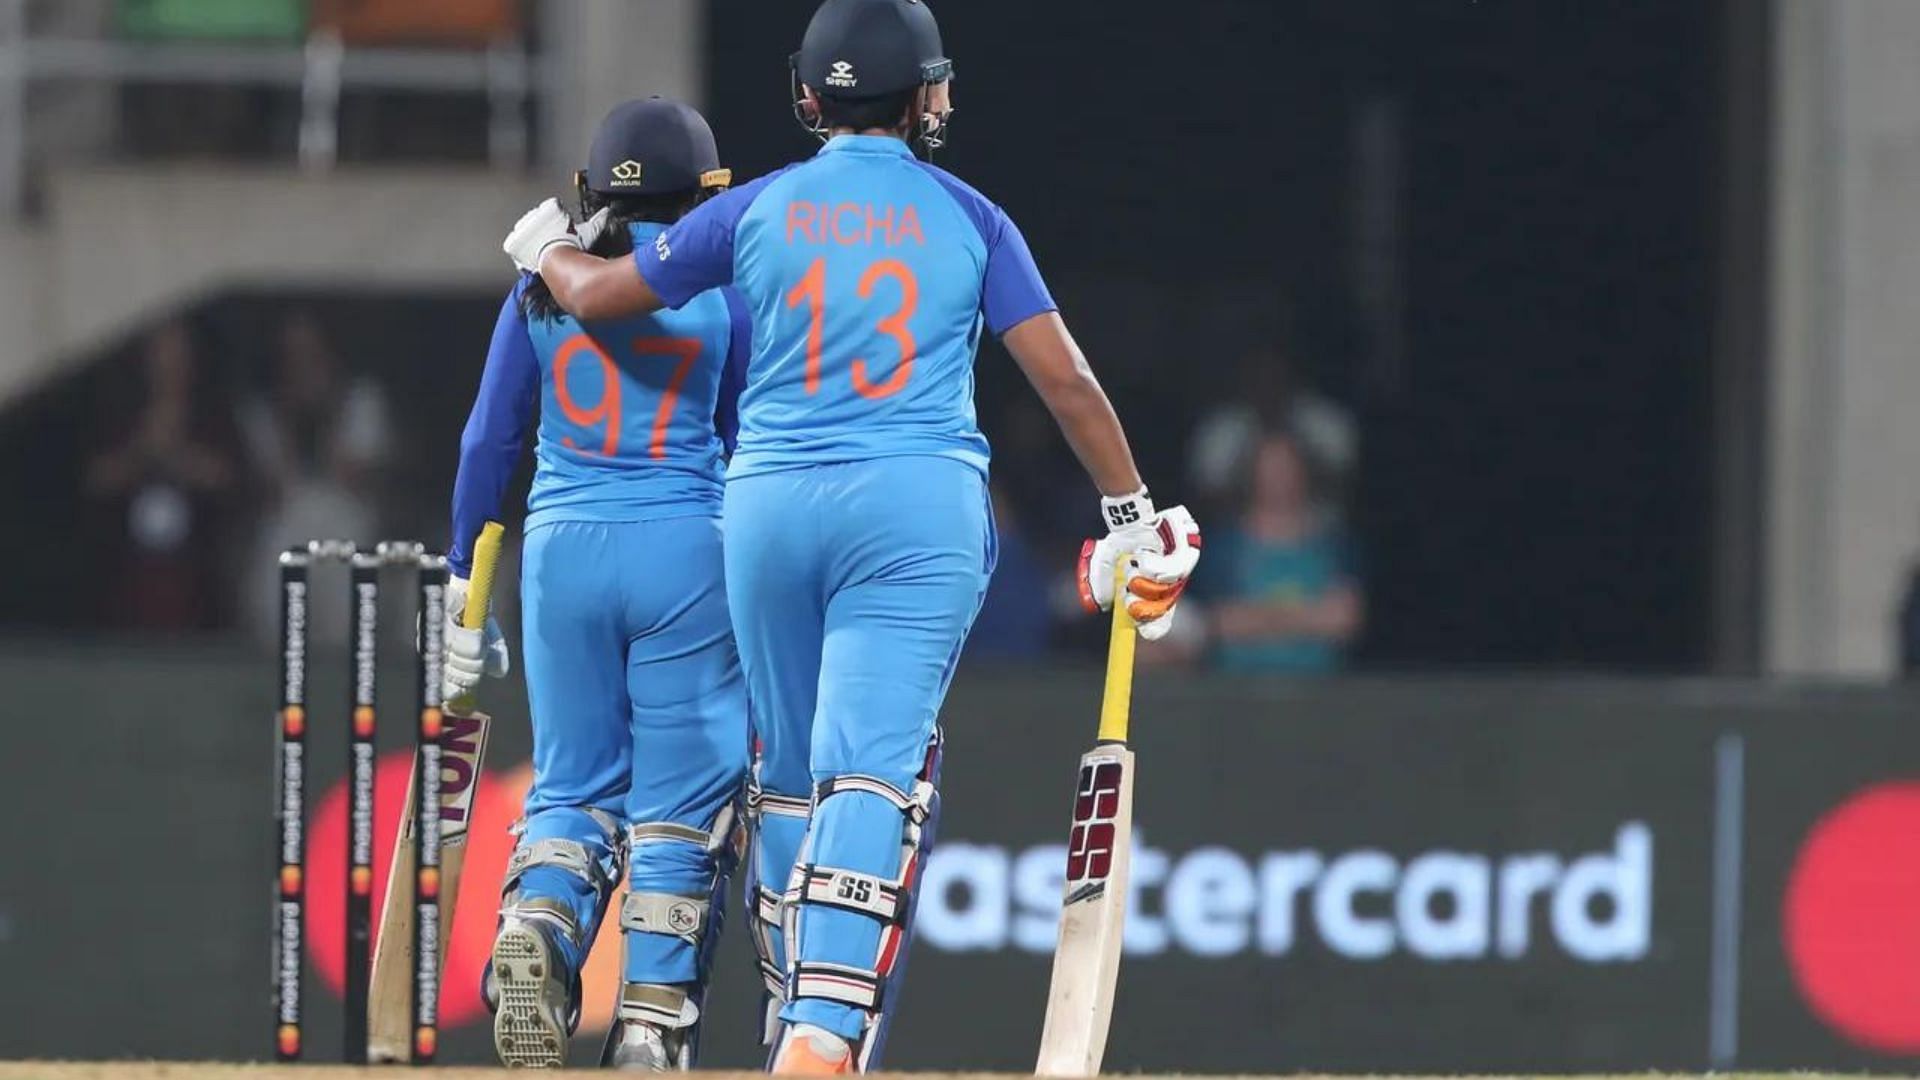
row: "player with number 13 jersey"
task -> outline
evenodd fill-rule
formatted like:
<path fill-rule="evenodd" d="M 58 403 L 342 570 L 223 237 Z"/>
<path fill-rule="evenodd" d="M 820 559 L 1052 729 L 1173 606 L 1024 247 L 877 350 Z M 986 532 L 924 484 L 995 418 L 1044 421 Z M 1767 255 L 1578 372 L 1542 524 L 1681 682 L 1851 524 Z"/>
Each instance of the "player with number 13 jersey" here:
<path fill-rule="evenodd" d="M 932 11 L 919 0 L 824 0 L 792 61 L 796 114 L 825 144 L 816 156 L 714 198 L 625 261 L 587 255 L 555 205 L 525 214 L 504 245 L 517 264 L 538 270 L 562 305 L 578 316 L 623 315 L 689 303 L 708 289 L 731 284 L 745 297 L 755 327 L 737 450 L 729 470 L 724 512 L 729 602 L 761 745 L 749 807 L 757 841 L 750 869 L 755 937 L 767 969 L 773 1071 L 798 1074 L 861 1071 L 878 1063 L 899 994 L 918 874 L 937 824 L 940 741 L 937 714 L 995 561 L 995 537 L 986 488 L 989 449 L 975 422 L 972 367 L 983 332 L 998 335 L 1052 411 L 1098 488 L 1109 535 L 1083 549 L 1082 594 L 1093 607 L 1113 603 L 1116 566 L 1127 566 L 1129 605 L 1146 637 L 1162 636 L 1199 550 L 1199 530 L 1182 508 L 1155 511 L 1109 402 L 1062 322 L 1022 234 L 999 207 L 914 152 L 941 146 L 948 128 L 951 71 Z"/>

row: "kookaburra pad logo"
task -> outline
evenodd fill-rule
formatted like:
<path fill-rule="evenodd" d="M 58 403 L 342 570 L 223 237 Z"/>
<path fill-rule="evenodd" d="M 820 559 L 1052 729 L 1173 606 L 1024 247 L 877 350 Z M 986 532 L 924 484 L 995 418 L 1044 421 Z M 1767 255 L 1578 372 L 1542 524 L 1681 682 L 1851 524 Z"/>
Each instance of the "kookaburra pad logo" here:
<path fill-rule="evenodd" d="M 840 88 L 857 88 L 858 80 L 853 70 L 853 66 L 849 61 L 840 60 L 832 63 L 825 79 L 826 86 Z"/>
<path fill-rule="evenodd" d="M 642 163 L 629 159 L 612 166 L 611 171 L 612 186 L 635 186 L 640 184 L 642 180 L 643 168 Z"/>

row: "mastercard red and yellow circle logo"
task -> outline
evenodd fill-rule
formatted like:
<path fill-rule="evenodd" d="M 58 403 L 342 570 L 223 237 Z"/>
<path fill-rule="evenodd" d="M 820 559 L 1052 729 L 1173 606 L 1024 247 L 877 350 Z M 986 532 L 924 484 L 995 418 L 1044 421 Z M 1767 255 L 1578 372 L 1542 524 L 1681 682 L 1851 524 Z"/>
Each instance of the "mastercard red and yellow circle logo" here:
<path fill-rule="evenodd" d="M 283 896 L 292 896 L 299 893 L 303 880 L 303 874 L 301 868 L 297 866 L 283 866 L 280 871 L 280 890 Z"/>
<path fill-rule="evenodd" d="M 279 1052 L 283 1055 L 294 1055 L 299 1053 L 301 1048 L 301 1031 L 296 1025 L 284 1024 L 279 1026 L 277 1033 L 277 1044 Z"/>
<path fill-rule="evenodd" d="M 299 737 L 303 735 L 305 730 L 305 715 L 303 707 L 296 705 L 289 705 L 282 710 L 282 729 L 284 734 L 290 737 Z"/>
<path fill-rule="evenodd" d="M 357 706 L 353 713 L 353 727 L 355 734 L 361 737 L 367 737 L 374 733 L 376 725 L 376 713 L 374 708 L 369 706 Z"/>
<path fill-rule="evenodd" d="M 531 779 L 531 767 L 524 764 L 503 772 L 483 774 L 476 790 L 457 907 L 450 935 L 438 1017 L 443 1030 L 483 1022 L 488 1016 L 479 994 L 480 976 L 490 953 L 505 866 L 514 842 L 507 830 L 518 817 Z M 308 954 L 319 981 L 337 995 L 343 987 L 344 945 L 340 929 L 344 915 L 347 792 L 344 783 L 332 786 L 316 803 L 310 826 L 306 886 Z M 412 752 L 401 750 L 381 755 L 376 768 L 375 850 L 370 890 L 373 912 L 382 911 L 398 824 L 412 769 Z M 611 1024 L 620 976 L 620 935 L 617 917 L 606 918 L 585 970 L 582 1031 L 603 1030 Z M 622 898 L 616 894 L 609 911 L 617 912 Z"/>

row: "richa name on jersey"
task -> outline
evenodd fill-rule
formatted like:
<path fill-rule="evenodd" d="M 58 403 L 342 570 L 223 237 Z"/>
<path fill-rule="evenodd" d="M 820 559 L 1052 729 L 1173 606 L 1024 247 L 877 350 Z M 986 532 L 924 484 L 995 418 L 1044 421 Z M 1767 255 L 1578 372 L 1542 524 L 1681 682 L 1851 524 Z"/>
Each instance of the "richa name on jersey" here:
<path fill-rule="evenodd" d="M 926 242 L 916 207 L 874 206 L 870 204 L 791 202 L 787 211 L 785 237 L 787 244 L 801 243 L 819 245 L 896 247 L 909 242 L 924 246 Z"/>

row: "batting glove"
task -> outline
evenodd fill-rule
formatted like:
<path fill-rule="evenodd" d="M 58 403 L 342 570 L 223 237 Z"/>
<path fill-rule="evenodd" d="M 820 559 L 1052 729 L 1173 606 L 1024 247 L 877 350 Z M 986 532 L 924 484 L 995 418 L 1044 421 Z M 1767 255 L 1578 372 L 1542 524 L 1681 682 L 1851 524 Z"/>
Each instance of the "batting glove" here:
<path fill-rule="evenodd" d="M 446 624 L 443 629 L 445 645 L 443 668 L 443 701 L 449 701 L 473 692 L 483 677 L 503 678 L 510 670 L 510 658 L 507 644 L 496 620 L 489 612 L 483 629 L 468 629 L 461 625 L 469 590 L 468 579 L 451 575 L 446 594 Z"/>
<path fill-rule="evenodd" d="M 538 273 L 542 256 L 551 248 L 559 244 L 581 249 L 585 246 L 575 230 L 570 216 L 555 199 L 549 198 L 519 218 L 503 243 L 503 249 L 521 271 Z"/>
<path fill-rule="evenodd" d="M 574 234 L 581 250 L 590 250 L 605 231 L 611 212 L 611 207 L 603 207 L 591 216 L 574 227 Z"/>
<path fill-rule="evenodd" d="M 1127 609 L 1143 639 L 1158 641 L 1172 629 L 1174 610 L 1199 559 L 1202 540 L 1198 524 L 1183 505 L 1156 512 L 1145 488 L 1129 496 L 1102 499 L 1102 513 L 1110 531 L 1104 539 L 1084 541 L 1080 556 L 1078 581 L 1082 604 L 1090 612 L 1110 609 L 1114 600 L 1116 568 L 1126 559 Z"/>

